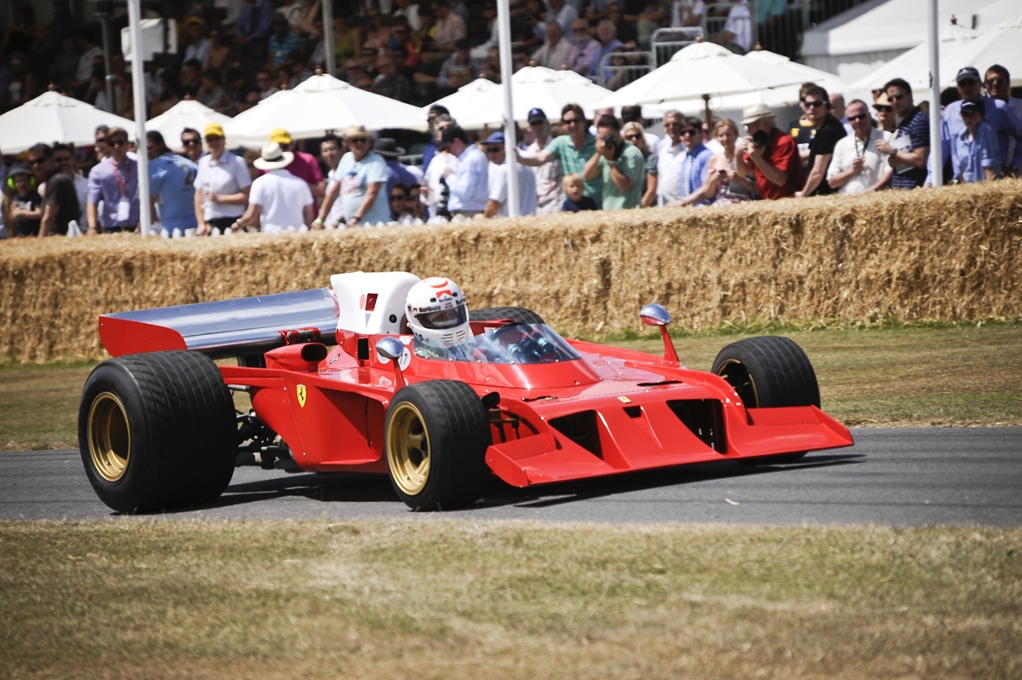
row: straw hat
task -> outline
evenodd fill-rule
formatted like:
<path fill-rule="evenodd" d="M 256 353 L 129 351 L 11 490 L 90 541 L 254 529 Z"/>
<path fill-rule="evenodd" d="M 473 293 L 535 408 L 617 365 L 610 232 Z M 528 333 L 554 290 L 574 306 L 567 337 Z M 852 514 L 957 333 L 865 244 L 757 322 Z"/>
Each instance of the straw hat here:
<path fill-rule="evenodd" d="M 267 171 L 287 167 L 293 160 L 295 155 L 291 152 L 282 152 L 279 144 L 275 142 L 270 142 L 262 147 L 261 156 L 252 163 L 256 168 Z"/>
<path fill-rule="evenodd" d="M 758 103 L 744 108 L 742 123 L 747 125 L 766 118 L 775 118 L 777 114 L 773 113 L 768 106 L 762 103 Z"/>
<path fill-rule="evenodd" d="M 886 93 L 881 93 L 875 100 L 873 107 L 875 109 L 882 106 L 885 107 L 893 107 Z"/>
<path fill-rule="evenodd" d="M 359 138 L 367 138 L 371 137 L 371 133 L 369 133 L 363 125 L 350 125 L 343 134 L 344 139 Z"/>

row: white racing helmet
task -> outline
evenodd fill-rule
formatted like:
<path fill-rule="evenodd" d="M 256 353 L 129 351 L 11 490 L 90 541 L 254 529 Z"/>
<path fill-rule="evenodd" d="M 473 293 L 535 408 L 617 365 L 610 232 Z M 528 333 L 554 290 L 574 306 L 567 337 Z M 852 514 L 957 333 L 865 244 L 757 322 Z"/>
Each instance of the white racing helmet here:
<path fill-rule="evenodd" d="M 438 348 L 448 348 L 468 342 L 472 336 L 468 316 L 468 312 L 463 293 L 458 285 L 449 279 L 441 277 L 431 277 L 415 284 L 409 291 L 406 304 L 406 317 L 411 331 L 418 340 L 426 345 Z"/>

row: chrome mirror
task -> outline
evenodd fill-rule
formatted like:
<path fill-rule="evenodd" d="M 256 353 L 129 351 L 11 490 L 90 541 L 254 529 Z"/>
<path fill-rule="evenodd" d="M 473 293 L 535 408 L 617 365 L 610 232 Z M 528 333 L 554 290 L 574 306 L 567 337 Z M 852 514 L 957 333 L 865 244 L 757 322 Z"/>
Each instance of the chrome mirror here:
<path fill-rule="evenodd" d="M 640 314 L 643 324 L 663 327 L 669 324 L 671 320 L 670 314 L 664 306 L 657 303 L 651 303 L 646 305 L 641 309 Z"/>
<path fill-rule="evenodd" d="M 377 341 L 376 346 L 376 351 L 380 356 L 390 360 L 396 360 L 400 358 L 404 351 L 404 345 L 397 339 L 393 337 L 384 337 Z"/>

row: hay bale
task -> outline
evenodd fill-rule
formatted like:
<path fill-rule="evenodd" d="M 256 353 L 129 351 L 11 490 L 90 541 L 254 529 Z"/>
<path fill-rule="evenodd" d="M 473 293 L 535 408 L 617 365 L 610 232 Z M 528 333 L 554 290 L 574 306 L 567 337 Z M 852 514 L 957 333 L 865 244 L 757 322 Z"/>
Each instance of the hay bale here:
<path fill-rule="evenodd" d="M 1022 315 L 1022 181 L 1004 181 L 948 189 L 756 203 L 720 207 L 568 214 L 433 227 L 389 228 L 279 235 L 241 235 L 218 239 L 144 240 L 129 235 L 81 239 L 14 240 L 0 243 L 0 353 L 26 359 L 103 355 L 96 324 L 98 314 L 323 287 L 336 272 L 406 270 L 421 276 L 448 275 L 468 291 L 470 306 L 518 305 L 533 308 L 559 329 L 575 335 L 639 328 L 637 309 L 650 300 L 665 304 L 681 326 L 694 329 L 747 320 L 798 322 L 826 319 L 868 323 L 883 319 L 952 321 Z"/>

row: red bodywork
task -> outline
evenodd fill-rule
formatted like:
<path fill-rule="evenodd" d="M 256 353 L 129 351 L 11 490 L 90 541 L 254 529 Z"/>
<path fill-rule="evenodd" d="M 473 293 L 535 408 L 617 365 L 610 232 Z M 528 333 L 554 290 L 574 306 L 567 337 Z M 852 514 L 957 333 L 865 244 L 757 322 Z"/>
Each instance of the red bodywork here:
<path fill-rule="evenodd" d="M 634 351 L 568 339 L 582 359 L 542 364 L 484 364 L 426 359 L 411 353 L 411 361 L 402 372 L 372 349 L 383 335 L 360 336 L 348 331 L 337 331 L 337 343 L 321 362 L 304 361 L 301 351 L 309 345 L 295 332 L 290 338 L 299 342 L 265 352 L 266 368 L 220 367 L 226 384 L 248 388 L 257 417 L 284 439 L 300 469 L 318 472 L 387 472 L 383 447 L 386 412 L 393 395 L 405 384 L 438 379 L 459 380 L 473 387 L 480 396 L 496 391 L 500 395 L 499 410 L 491 409 L 492 444 L 486 454 L 486 463 L 499 478 L 516 487 L 578 479 L 651 468 L 720 460 L 729 460 L 849 446 L 854 443 L 848 429 L 814 406 L 759 409 L 746 407 L 729 384 L 712 373 L 690 370 L 677 362 Z M 107 349 L 114 355 L 187 347 L 184 339 L 172 329 L 106 315 L 100 319 L 100 331 Z M 496 322 L 472 323 L 476 335 Z M 397 336 L 409 348 L 412 336 Z"/>

